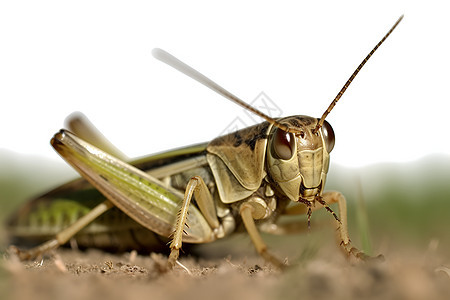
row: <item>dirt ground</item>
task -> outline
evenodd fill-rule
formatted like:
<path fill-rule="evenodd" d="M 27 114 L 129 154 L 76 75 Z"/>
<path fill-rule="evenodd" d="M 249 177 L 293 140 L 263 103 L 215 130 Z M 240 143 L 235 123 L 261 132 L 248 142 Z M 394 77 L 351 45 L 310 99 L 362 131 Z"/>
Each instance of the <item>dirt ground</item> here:
<path fill-rule="evenodd" d="M 438 241 L 432 240 L 421 251 L 384 247 L 385 262 L 363 263 L 346 259 L 334 245 L 315 247 L 305 247 L 293 261 L 289 261 L 290 267 L 281 272 L 268 265 L 253 252 L 249 244 L 241 251 L 234 249 L 231 241 L 202 251 L 218 253 L 207 257 L 184 255 L 181 261 L 189 270 L 190 274 L 180 267 L 166 273 L 161 272 L 159 267 L 167 257 L 161 254 L 139 255 L 135 253 L 111 254 L 96 250 L 81 251 L 69 249 L 59 249 L 52 256 L 41 261 L 21 263 L 13 257 L 5 257 L 3 261 L 2 280 L 3 299 L 137 299 L 246 299 L 424 299 L 447 299 L 450 294 L 450 273 L 448 255 L 440 249 Z M 227 256 L 217 252 L 227 251 L 227 247 L 233 254 Z"/>
<path fill-rule="evenodd" d="M 112 254 L 96 250 L 83 251 L 68 249 L 58 249 L 55 255 L 36 262 L 20 262 L 3 252 L 9 243 L 6 230 L 0 226 L 0 249 L 4 257 L 0 261 L 0 299 L 31 299 L 35 300 L 62 299 L 192 299 L 340 299 L 450 299 L 450 236 L 448 232 L 450 205 L 450 165 L 441 163 L 448 160 L 438 159 L 415 165 L 395 166 L 390 169 L 382 168 L 379 174 L 362 174 L 367 208 L 358 210 L 355 192 L 347 187 L 356 186 L 350 179 L 347 185 L 349 171 L 330 177 L 329 188 L 339 190 L 348 195 L 350 236 L 355 246 L 371 249 L 373 254 L 383 253 L 386 261 L 375 263 L 363 263 L 346 259 L 338 249 L 335 241 L 333 229 L 325 223 L 322 229 L 315 224 L 308 234 L 282 236 L 263 236 L 275 256 L 287 259 L 290 267 L 281 272 L 268 265 L 256 253 L 247 235 L 241 234 L 192 249 L 185 248 L 180 260 L 189 270 L 190 274 L 181 268 L 165 273 L 160 273 L 159 266 L 167 258 L 163 254 L 139 255 L 132 253 Z M 24 180 L 26 172 L 19 173 L 15 179 L 9 172 L 6 180 L 0 180 L 0 221 L 4 222 L 5 218 L 23 201 L 39 193 L 29 187 L 17 186 L 16 182 L 36 182 L 32 180 Z M 360 217 L 368 212 L 370 226 L 365 231 Z M 320 220 L 321 216 L 319 210 L 312 221 Z M 325 220 L 332 220 L 327 213 L 323 212 Z M 371 196 L 370 190 L 377 191 Z M 406 174 L 418 174 L 413 177 Z"/>

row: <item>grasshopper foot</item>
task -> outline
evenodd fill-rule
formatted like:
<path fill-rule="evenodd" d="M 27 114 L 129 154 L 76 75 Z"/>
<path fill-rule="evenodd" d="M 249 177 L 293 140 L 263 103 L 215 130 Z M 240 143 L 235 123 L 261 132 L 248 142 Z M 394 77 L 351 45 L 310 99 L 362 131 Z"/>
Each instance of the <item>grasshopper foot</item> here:
<path fill-rule="evenodd" d="M 377 256 L 372 256 L 368 255 L 354 247 L 353 246 L 350 250 L 349 255 L 352 255 L 357 258 L 365 262 L 383 262 L 384 260 L 384 256 L 381 254 Z"/>
<path fill-rule="evenodd" d="M 10 255 L 14 255 L 15 256 L 21 261 L 26 261 L 35 259 L 42 255 L 44 253 L 41 253 L 33 248 L 28 250 L 22 250 L 17 247 L 13 245 L 12 245 L 8 247 L 7 251 Z"/>
<path fill-rule="evenodd" d="M 173 269 L 177 263 L 177 262 L 179 255 L 179 250 L 177 249 L 171 249 L 171 251 L 167 261 L 167 268 L 169 269 Z"/>
<path fill-rule="evenodd" d="M 53 239 L 33 248 L 26 250 L 21 250 L 17 247 L 13 245 L 9 246 L 8 252 L 14 255 L 15 255 L 22 261 L 30 260 L 35 259 L 42 256 L 46 253 L 52 250 L 58 248 L 59 244 L 57 240 Z"/>
<path fill-rule="evenodd" d="M 7 250 L 6 252 L 10 255 L 17 257 L 20 261 L 23 261 L 31 259 L 30 255 L 27 255 L 27 251 L 23 251 L 21 250 L 17 247 L 13 245 L 10 245 Z"/>
<path fill-rule="evenodd" d="M 348 257 L 351 255 L 359 260 L 366 262 L 382 262 L 384 261 L 384 257 L 381 253 L 377 256 L 371 256 L 356 248 L 351 246 L 350 242 L 346 244 L 342 241 L 341 245 L 344 251 L 347 255 Z"/>
<path fill-rule="evenodd" d="M 190 275 L 192 275 L 191 271 L 185 266 L 178 261 L 179 254 L 179 250 L 177 249 L 172 249 L 170 254 L 166 262 L 164 263 L 158 263 L 158 266 L 161 273 L 165 273 L 173 269 L 177 265 L 180 267 Z"/>
<path fill-rule="evenodd" d="M 264 250 L 260 252 L 260 255 L 268 262 L 275 267 L 280 270 L 283 270 L 287 268 L 288 266 L 288 265 L 282 262 L 265 249 Z"/>

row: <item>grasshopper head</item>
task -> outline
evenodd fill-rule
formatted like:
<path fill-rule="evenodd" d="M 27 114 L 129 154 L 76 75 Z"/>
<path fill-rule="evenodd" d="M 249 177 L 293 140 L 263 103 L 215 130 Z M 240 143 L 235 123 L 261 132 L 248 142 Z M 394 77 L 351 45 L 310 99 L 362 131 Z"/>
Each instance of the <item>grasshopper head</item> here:
<path fill-rule="evenodd" d="M 283 193 L 293 201 L 299 201 L 299 199 L 312 199 L 316 196 L 320 195 L 325 182 L 329 164 L 329 154 L 333 149 L 335 141 L 335 136 L 331 125 L 325 120 L 319 131 L 315 129 L 318 123 L 318 119 L 306 116 L 293 116 L 278 120 L 279 123 L 284 125 L 291 130 L 288 132 L 274 125 L 270 134 L 267 155 L 268 171 L 273 181 L 275 181 Z"/>
<path fill-rule="evenodd" d="M 329 163 L 329 155 L 334 145 L 334 133 L 330 125 L 325 119 L 342 96 L 361 69 L 380 46 L 394 30 L 403 17 L 402 15 L 392 27 L 358 66 L 341 89 L 323 114 L 321 118 L 317 119 L 306 116 L 295 116 L 279 119 L 275 119 L 262 112 L 246 103 L 205 76 L 161 49 L 153 49 L 153 55 L 158 59 L 165 62 L 173 67 L 205 85 L 228 99 L 272 124 L 267 151 L 267 157 L 268 171 L 270 175 L 280 188 L 291 200 L 309 203 L 321 194 L 325 181 Z"/>

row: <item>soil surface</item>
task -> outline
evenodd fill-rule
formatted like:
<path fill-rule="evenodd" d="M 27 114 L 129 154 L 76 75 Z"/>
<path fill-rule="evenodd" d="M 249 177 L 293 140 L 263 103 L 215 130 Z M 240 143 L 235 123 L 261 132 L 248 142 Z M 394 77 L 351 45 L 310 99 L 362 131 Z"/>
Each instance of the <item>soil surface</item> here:
<path fill-rule="evenodd" d="M 304 251 L 293 261 L 289 261 L 290 266 L 282 272 L 267 264 L 258 256 L 252 253 L 250 245 L 240 254 L 205 258 L 185 255 L 179 260 L 189 271 L 178 267 L 168 272 L 162 272 L 160 266 L 165 263 L 166 256 L 162 254 L 140 255 L 133 252 L 116 255 L 96 250 L 81 251 L 69 249 L 58 249 L 51 256 L 40 261 L 30 262 L 19 262 L 15 256 L 4 257 L 2 274 L 3 294 L 2 299 L 148 299 L 355 299 L 447 299 L 450 294 L 450 276 L 449 261 L 436 241 L 431 241 L 424 251 L 420 252 L 386 249 L 384 262 L 363 263 L 352 259 L 348 260 L 332 246 L 323 246 L 317 251 Z"/>

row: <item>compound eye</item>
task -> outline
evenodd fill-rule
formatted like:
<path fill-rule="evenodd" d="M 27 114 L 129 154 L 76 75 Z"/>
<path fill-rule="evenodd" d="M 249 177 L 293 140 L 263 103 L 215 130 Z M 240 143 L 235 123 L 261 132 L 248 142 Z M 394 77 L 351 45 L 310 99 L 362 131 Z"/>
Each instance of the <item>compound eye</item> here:
<path fill-rule="evenodd" d="M 293 155 L 295 150 L 295 139 L 292 133 L 289 133 L 277 128 L 274 134 L 274 137 L 272 145 L 272 149 L 273 157 L 280 159 L 286 160 L 290 159 Z"/>
<path fill-rule="evenodd" d="M 323 139 L 324 139 L 327 152 L 329 153 L 333 150 L 335 143 L 335 135 L 333 130 L 330 124 L 325 120 L 322 127 L 321 128 Z"/>

